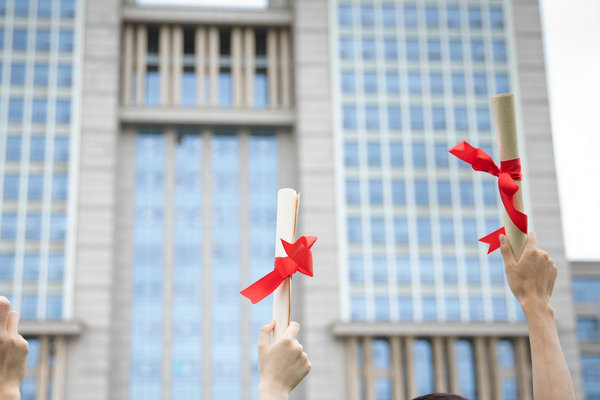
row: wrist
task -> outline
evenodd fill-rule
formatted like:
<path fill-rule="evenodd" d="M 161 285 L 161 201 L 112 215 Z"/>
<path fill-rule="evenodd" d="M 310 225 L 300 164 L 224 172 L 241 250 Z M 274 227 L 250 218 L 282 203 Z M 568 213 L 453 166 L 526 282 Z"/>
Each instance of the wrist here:
<path fill-rule="evenodd" d="M 554 318 L 554 311 L 549 299 L 527 298 L 523 298 L 525 299 L 520 299 L 520 303 L 526 318 L 537 317 L 545 317 Z"/>
<path fill-rule="evenodd" d="M 9 386 L 0 386 L 0 399 L 5 400 L 20 400 L 21 398 L 19 387 Z"/>
<path fill-rule="evenodd" d="M 259 393 L 259 400 L 287 400 L 290 392 L 280 385 L 278 385 L 271 381 L 267 380 L 261 379 L 259 383 L 258 391 Z"/>

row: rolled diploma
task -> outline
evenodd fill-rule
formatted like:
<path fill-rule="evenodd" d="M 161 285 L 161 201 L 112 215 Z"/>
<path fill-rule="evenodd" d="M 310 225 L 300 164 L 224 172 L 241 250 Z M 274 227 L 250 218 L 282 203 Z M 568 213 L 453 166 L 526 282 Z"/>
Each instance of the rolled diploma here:
<path fill-rule="evenodd" d="M 299 197 L 293 189 L 285 188 L 278 191 L 276 239 L 276 257 L 287 257 L 280 239 L 293 243 L 295 238 L 295 231 L 297 218 Z M 289 324 L 290 314 L 291 278 L 287 277 L 273 293 L 273 319 L 275 322 L 275 329 L 273 335 L 274 342 L 283 333 Z"/>
<path fill-rule="evenodd" d="M 491 109 L 500 152 L 500 160 L 503 161 L 520 158 L 519 151 L 514 98 L 513 94 L 501 94 L 491 97 Z M 519 230 L 513 223 L 504 209 L 504 218 L 507 237 L 512 247 L 514 253 L 518 260 L 521 256 L 527 235 Z M 516 181 L 520 188 L 516 193 L 514 199 L 515 208 L 524 213 L 524 207 L 522 191 L 522 181 Z"/>

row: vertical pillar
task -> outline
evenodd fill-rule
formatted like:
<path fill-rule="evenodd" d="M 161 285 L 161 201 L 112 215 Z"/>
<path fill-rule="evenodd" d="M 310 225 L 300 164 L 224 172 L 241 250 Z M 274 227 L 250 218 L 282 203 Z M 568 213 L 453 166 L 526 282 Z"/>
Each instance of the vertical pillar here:
<path fill-rule="evenodd" d="M 55 348 L 54 363 L 52 375 L 52 380 L 53 382 L 51 398 L 53 400 L 65 399 L 65 393 L 64 389 L 65 381 L 66 355 L 66 339 L 63 337 L 57 337 L 55 340 Z"/>
<path fill-rule="evenodd" d="M 232 29 L 231 36 L 231 51 L 232 73 L 233 97 L 233 106 L 238 109 L 242 104 L 242 91 L 243 86 L 242 79 L 242 33 L 241 28 L 237 27 Z"/>
<path fill-rule="evenodd" d="M 415 375 L 414 366 L 414 354 L 413 350 L 414 338 L 412 337 L 406 337 L 404 345 L 405 363 L 406 371 L 406 382 L 407 398 L 413 398 L 417 396 L 417 392 Z"/>
<path fill-rule="evenodd" d="M 528 338 L 526 337 L 515 339 L 514 344 L 515 366 L 517 377 L 517 383 L 519 400 L 532 400 L 532 381 L 530 359 L 528 344 Z"/>
<path fill-rule="evenodd" d="M 447 383 L 445 363 L 443 337 L 433 337 L 432 340 L 433 360 L 434 364 L 434 386 L 436 392 L 447 392 Z"/>
<path fill-rule="evenodd" d="M 405 389 L 404 384 L 402 363 L 401 356 L 401 342 L 399 337 L 390 337 L 391 366 L 392 394 L 394 399 L 400 399 L 405 398 Z"/>
<path fill-rule="evenodd" d="M 347 372 L 348 396 L 349 400 L 360 400 L 359 387 L 360 374 L 360 370 L 357 361 L 358 359 L 357 354 L 358 340 L 356 337 L 349 338 L 346 343 L 346 358 Z"/>
<path fill-rule="evenodd" d="M 374 376 L 373 365 L 372 338 L 366 336 L 363 340 L 364 366 L 363 368 L 364 372 L 364 380 L 365 396 L 365 400 L 375 400 Z"/>
<path fill-rule="evenodd" d="M 268 82 L 269 104 L 269 108 L 277 108 L 279 103 L 278 98 L 278 67 L 277 34 L 277 30 L 274 28 L 270 28 L 267 32 L 267 68 Z"/>
<path fill-rule="evenodd" d="M 448 337 L 446 341 L 447 347 L 448 370 L 449 384 L 449 391 L 452 393 L 458 393 L 459 389 L 458 384 L 458 380 L 456 368 L 456 363 L 455 350 L 456 338 L 452 337 Z"/>
<path fill-rule="evenodd" d="M 206 73 L 206 29 L 203 27 L 197 27 L 195 34 L 195 64 L 196 82 L 197 106 L 205 106 L 206 95 L 205 79 Z"/>
<path fill-rule="evenodd" d="M 477 396 L 479 400 L 490 400 L 490 384 L 488 362 L 484 337 L 475 337 L 473 341 L 475 357 L 476 376 L 477 388 Z"/>
<path fill-rule="evenodd" d="M 159 64 L 160 86 L 160 105 L 168 105 L 172 104 L 171 98 L 170 75 L 170 58 L 171 50 L 170 52 L 171 42 L 170 38 L 171 28 L 167 25 L 161 25 L 159 32 Z"/>
<path fill-rule="evenodd" d="M 492 400 L 502 400 L 502 395 L 500 383 L 500 369 L 498 364 L 497 349 L 498 338 L 492 337 L 489 341 L 488 352 L 490 364 L 490 373 L 492 381 L 491 386 Z"/>
<path fill-rule="evenodd" d="M 36 400 L 44 400 L 47 398 L 48 388 L 48 384 L 50 373 L 50 367 L 49 363 L 50 355 L 50 340 L 48 336 L 44 336 L 40 338 L 40 354 L 38 374 L 37 380 L 38 384 L 36 392 Z"/>
<path fill-rule="evenodd" d="M 218 85 L 219 63 L 220 50 L 219 47 L 219 33 L 218 28 L 212 26 L 209 30 L 209 49 L 208 62 L 209 66 L 210 94 L 210 106 L 218 106 Z"/>
<path fill-rule="evenodd" d="M 130 105 L 132 101 L 132 80 L 134 49 L 134 31 L 133 26 L 128 24 L 125 28 L 123 42 L 123 55 L 122 78 L 122 101 L 123 105 Z"/>
<path fill-rule="evenodd" d="M 245 50 L 244 59 L 244 100 L 243 105 L 247 107 L 252 107 L 254 103 L 254 87 L 255 65 L 255 33 L 253 28 L 246 28 L 244 32 L 244 46 Z"/>
<path fill-rule="evenodd" d="M 136 77 L 137 81 L 136 88 L 136 105 L 142 105 L 145 103 L 145 89 L 146 71 L 147 39 L 147 27 L 144 25 L 138 25 L 136 39 Z"/>
<path fill-rule="evenodd" d="M 287 28 L 283 28 L 280 33 L 279 41 L 280 47 L 280 52 L 279 56 L 281 79 L 281 106 L 285 109 L 289 109 L 291 106 L 291 69 L 290 71 L 291 61 L 290 36 Z"/>
<path fill-rule="evenodd" d="M 181 91 L 182 83 L 184 43 L 183 30 L 183 26 L 175 26 L 173 29 L 172 52 L 172 72 L 171 70 L 172 93 L 171 104 L 176 105 L 181 105 Z"/>

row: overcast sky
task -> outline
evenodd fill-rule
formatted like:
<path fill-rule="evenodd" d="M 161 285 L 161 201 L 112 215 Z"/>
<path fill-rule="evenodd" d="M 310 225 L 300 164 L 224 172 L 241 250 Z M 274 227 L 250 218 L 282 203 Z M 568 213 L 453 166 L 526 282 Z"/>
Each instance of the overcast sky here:
<path fill-rule="evenodd" d="M 564 232 L 567 257 L 572 260 L 600 260 L 600 213 L 600 99 L 600 0 L 540 0 L 541 5 L 550 96 L 552 126 Z M 143 4 L 168 4 L 240 7 L 264 7 L 267 0 L 137 0 Z"/>

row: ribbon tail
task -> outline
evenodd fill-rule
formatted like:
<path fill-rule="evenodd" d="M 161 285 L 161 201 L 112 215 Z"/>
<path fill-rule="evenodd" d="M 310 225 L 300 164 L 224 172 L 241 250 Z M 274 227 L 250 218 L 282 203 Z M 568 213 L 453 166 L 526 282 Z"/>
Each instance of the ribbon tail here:
<path fill-rule="evenodd" d="M 259 280 L 240 292 L 243 296 L 247 297 L 254 304 L 255 304 L 263 299 L 274 291 L 284 280 L 278 271 L 274 270 L 269 273 Z"/>
<path fill-rule="evenodd" d="M 484 243 L 489 244 L 488 254 L 489 254 L 499 248 L 500 246 L 499 238 L 500 234 L 506 235 L 505 234 L 505 227 L 503 227 L 479 239 L 479 241 Z"/>
<path fill-rule="evenodd" d="M 515 208 L 514 203 L 514 195 L 509 195 L 501 191 L 500 196 L 507 213 L 514 225 L 523 233 L 527 234 L 528 230 L 528 219 L 527 215 L 520 211 Z"/>

